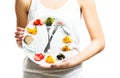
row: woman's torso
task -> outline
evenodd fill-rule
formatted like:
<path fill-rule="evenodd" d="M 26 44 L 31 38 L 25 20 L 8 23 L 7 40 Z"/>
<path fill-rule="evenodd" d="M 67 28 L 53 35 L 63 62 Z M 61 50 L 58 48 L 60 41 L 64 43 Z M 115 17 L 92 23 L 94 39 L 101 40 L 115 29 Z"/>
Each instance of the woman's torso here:
<path fill-rule="evenodd" d="M 67 21 L 69 23 L 69 27 L 68 27 L 71 31 L 72 32 L 74 33 L 75 38 L 75 42 L 79 50 L 80 40 L 80 34 L 79 30 L 80 32 L 81 21 L 81 17 L 80 6 L 77 1 L 78 0 L 66 0 L 66 2 L 62 5 L 64 6 L 59 6 L 59 8 L 54 9 L 48 8 L 43 5 L 40 0 L 32 0 L 31 5 L 29 11 L 28 17 L 28 21 L 30 21 L 35 18 L 39 17 L 41 14 L 46 13 L 54 14 L 55 13 L 59 15 L 59 14 L 63 16 Z"/>
<path fill-rule="evenodd" d="M 62 15 L 66 20 L 69 24 L 68 28 L 69 28 L 74 35 L 76 47 L 78 50 L 79 52 L 80 40 L 80 31 L 79 33 L 81 18 L 80 7 L 77 1 L 78 0 L 65 0 L 67 1 L 63 4 L 64 5 L 54 9 L 51 9 L 46 7 L 42 4 L 40 0 L 32 0 L 31 5 L 29 10 L 28 19 L 29 22 L 35 18 L 39 17 L 40 16 L 42 15 L 40 14 L 46 13 L 50 13 L 50 14 L 54 13 Z M 48 71 L 53 72 L 65 71 L 66 70 L 66 71 L 70 70 L 70 71 L 74 69 L 74 70 L 78 70 L 78 67 L 81 71 L 80 67 L 81 69 L 81 65 L 71 68 L 67 69 L 55 69 L 50 70 L 52 69 L 48 70 L 47 68 L 47 70 L 40 68 L 40 66 L 31 61 L 28 57 L 27 57 L 24 62 L 24 71 L 35 72 L 41 72 L 39 71 L 44 72 L 50 72 Z"/>

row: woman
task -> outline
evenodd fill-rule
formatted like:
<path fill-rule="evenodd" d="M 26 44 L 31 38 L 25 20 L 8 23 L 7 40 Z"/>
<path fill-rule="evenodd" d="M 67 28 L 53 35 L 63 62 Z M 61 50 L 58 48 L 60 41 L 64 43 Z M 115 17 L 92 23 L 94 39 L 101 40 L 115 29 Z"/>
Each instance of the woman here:
<path fill-rule="evenodd" d="M 24 61 L 24 78 L 82 78 L 82 74 L 81 66 L 82 62 L 86 61 L 87 60 L 103 50 L 105 45 L 103 33 L 101 27 L 96 11 L 95 4 L 94 0 L 16 0 L 16 6 L 15 6 L 17 21 L 17 28 L 15 34 L 16 41 L 19 47 L 22 47 L 22 41 L 23 35 L 25 30 L 24 29 L 28 23 L 30 21 L 42 13 L 58 13 L 63 14 L 72 26 L 73 27 L 71 27 L 73 31 L 70 32 L 73 32 L 75 34 L 77 43 L 76 44 L 78 47 L 79 50 L 80 40 L 79 34 L 80 24 L 81 18 L 79 17 L 83 16 L 85 23 L 89 33 L 91 39 L 91 43 L 82 51 L 78 50 L 79 52 L 78 54 L 73 57 L 68 59 L 61 63 L 55 64 L 50 65 L 52 66 L 40 66 L 31 61 L 27 56 L 25 60 Z"/>

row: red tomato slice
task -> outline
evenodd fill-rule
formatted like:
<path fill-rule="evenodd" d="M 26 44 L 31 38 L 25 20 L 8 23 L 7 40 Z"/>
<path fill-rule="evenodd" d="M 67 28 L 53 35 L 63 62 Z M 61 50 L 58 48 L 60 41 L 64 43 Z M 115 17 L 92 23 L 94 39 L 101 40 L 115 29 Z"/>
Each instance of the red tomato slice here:
<path fill-rule="evenodd" d="M 36 19 L 34 22 L 34 25 L 43 25 L 43 23 L 40 19 Z"/>
<path fill-rule="evenodd" d="M 36 61 L 41 61 L 41 59 L 37 56 L 35 56 L 34 59 Z"/>
<path fill-rule="evenodd" d="M 40 59 L 43 59 L 44 57 L 43 53 L 42 55 L 41 53 L 39 56 Z"/>
<path fill-rule="evenodd" d="M 34 25 L 39 25 L 40 23 L 40 19 L 36 19 L 34 22 Z"/>
<path fill-rule="evenodd" d="M 36 52 L 35 55 L 35 59 L 37 56 L 37 60 L 39 57 L 40 60 L 44 59 L 44 55 L 41 53 L 37 54 Z"/>

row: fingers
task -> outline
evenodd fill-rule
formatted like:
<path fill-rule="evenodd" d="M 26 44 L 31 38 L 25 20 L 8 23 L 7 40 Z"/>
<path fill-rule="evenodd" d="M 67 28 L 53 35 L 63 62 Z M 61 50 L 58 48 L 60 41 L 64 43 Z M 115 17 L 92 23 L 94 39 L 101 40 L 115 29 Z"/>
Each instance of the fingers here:
<path fill-rule="evenodd" d="M 66 68 L 70 67 L 69 62 L 65 61 L 62 62 L 54 64 L 51 65 L 51 68 Z"/>
<path fill-rule="evenodd" d="M 45 69 L 51 69 L 55 68 L 59 69 L 62 68 L 60 69 L 65 68 L 69 68 L 77 65 L 73 64 L 70 60 L 65 60 L 63 61 L 58 63 L 52 64 L 45 64 L 47 65 L 44 64 L 39 66 Z"/>
<path fill-rule="evenodd" d="M 59 68 L 68 68 L 69 67 L 69 63 L 67 61 L 63 62 L 52 64 L 43 64 L 42 66 L 42 64 L 39 66 L 43 68 L 46 69 Z"/>
<path fill-rule="evenodd" d="M 24 33 L 25 29 L 24 28 L 18 27 L 15 29 L 18 31 L 23 31 Z"/>
<path fill-rule="evenodd" d="M 17 27 L 16 29 L 17 31 L 15 33 L 16 37 L 18 35 L 23 35 L 25 30 L 24 28 Z"/>
<path fill-rule="evenodd" d="M 16 31 L 15 34 L 18 35 L 23 35 L 24 33 L 24 31 Z"/>
<path fill-rule="evenodd" d="M 20 43 L 22 42 L 22 39 L 24 36 L 23 37 L 25 29 L 20 27 L 18 27 L 16 28 L 15 37 L 17 42 Z"/>
<path fill-rule="evenodd" d="M 16 33 L 15 31 L 15 38 L 22 38 L 24 33 L 25 32 L 21 32 L 17 31 Z"/>

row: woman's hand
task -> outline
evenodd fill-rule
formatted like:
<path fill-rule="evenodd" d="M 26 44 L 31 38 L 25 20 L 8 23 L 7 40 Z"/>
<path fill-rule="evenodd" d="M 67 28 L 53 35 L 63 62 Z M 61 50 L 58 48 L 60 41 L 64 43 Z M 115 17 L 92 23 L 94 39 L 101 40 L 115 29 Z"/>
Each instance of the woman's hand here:
<path fill-rule="evenodd" d="M 68 68 L 76 66 L 81 63 L 79 61 L 79 57 L 80 56 L 76 55 L 72 57 L 68 59 L 67 59 L 62 62 L 54 64 L 51 65 L 51 68 Z"/>
<path fill-rule="evenodd" d="M 16 28 L 17 32 L 16 30 L 15 35 L 16 41 L 19 47 L 22 47 L 22 41 L 25 29 L 20 27 L 18 27 Z"/>
<path fill-rule="evenodd" d="M 59 68 L 57 69 L 62 68 L 68 68 L 76 66 L 82 63 L 82 62 L 79 61 L 79 55 L 76 55 L 72 57 L 63 61 L 63 62 L 53 64 L 47 65 L 41 65 L 40 67 L 48 69 L 55 68 Z"/>

